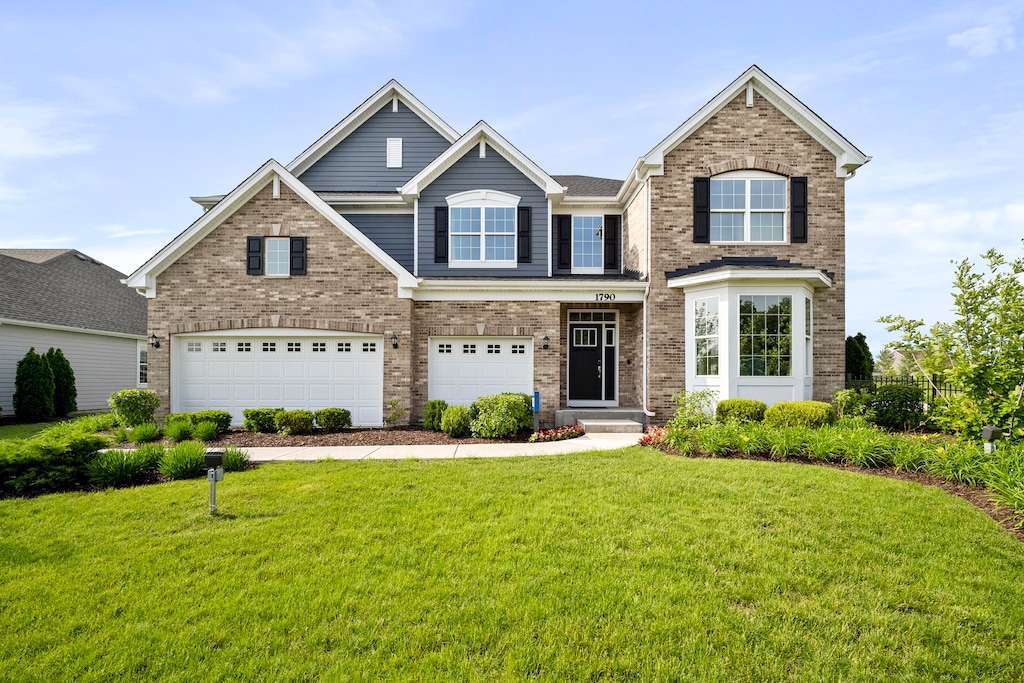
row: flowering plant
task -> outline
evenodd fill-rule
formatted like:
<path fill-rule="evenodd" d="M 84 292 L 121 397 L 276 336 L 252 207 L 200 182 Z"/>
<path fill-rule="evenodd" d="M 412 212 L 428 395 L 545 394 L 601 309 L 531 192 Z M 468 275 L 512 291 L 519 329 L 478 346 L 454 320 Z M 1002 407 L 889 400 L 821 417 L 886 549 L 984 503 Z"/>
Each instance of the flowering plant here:
<path fill-rule="evenodd" d="M 529 438 L 529 443 L 555 441 L 576 438 L 584 435 L 584 429 L 577 424 L 559 427 L 554 429 L 541 430 L 533 434 Z"/>

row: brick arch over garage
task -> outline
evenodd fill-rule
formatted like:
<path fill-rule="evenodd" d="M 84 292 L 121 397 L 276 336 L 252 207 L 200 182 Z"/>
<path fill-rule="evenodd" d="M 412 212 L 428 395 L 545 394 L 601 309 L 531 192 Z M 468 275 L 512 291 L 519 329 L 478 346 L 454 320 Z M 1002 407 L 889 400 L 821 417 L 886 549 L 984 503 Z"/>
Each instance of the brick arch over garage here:
<path fill-rule="evenodd" d="M 231 330 L 243 331 L 249 329 L 302 329 L 357 333 L 384 334 L 391 331 L 383 324 L 337 320 L 292 317 L 280 315 L 271 315 L 262 317 L 223 319 L 176 323 L 169 326 L 168 334 L 196 333 Z"/>

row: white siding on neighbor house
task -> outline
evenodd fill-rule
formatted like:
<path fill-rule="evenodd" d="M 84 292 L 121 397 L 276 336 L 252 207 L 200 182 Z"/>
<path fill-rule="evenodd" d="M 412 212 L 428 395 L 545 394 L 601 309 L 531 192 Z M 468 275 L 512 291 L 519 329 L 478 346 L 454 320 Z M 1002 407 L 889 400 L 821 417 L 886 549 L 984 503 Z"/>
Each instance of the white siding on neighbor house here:
<path fill-rule="evenodd" d="M 34 347 L 37 353 L 44 353 L 51 347 L 61 349 L 75 373 L 78 411 L 90 412 L 110 410 L 107 401 L 111 393 L 121 389 L 137 387 L 137 339 L 24 326 L 4 322 L 0 327 L 0 405 L 3 417 L 13 415 L 13 398 L 17 364 L 29 349 Z"/>

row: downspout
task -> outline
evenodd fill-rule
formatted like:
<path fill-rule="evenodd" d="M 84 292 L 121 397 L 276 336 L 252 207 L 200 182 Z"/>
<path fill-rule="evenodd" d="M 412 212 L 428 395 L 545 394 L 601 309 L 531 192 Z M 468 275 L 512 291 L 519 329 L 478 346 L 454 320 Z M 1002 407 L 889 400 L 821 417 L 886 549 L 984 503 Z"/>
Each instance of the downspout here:
<path fill-rule="evenodd" d="M 419 248 L 419 231 L 418 227 L 419 219 L 419 199 L 418 196 L 414 201 L 414 236 L 413 234 L 414 252 L 413 275 L 418 277 L 418 272 L 419 258 L 418 254 Z"/>
<path fill-rule="evenodd" d="M 643 307 L 643 365 L 642 410 L 648 418 L 656 416 L 654 412 L 649 409 L 648 402 L 648 302 L 651 286 L 651 233 L 652 229 L 651 222 L 651 188 L 650 177 L 645 178 L 646 190 L 646 272 L 648 279 L 648 284 L 644 292 Z"/>

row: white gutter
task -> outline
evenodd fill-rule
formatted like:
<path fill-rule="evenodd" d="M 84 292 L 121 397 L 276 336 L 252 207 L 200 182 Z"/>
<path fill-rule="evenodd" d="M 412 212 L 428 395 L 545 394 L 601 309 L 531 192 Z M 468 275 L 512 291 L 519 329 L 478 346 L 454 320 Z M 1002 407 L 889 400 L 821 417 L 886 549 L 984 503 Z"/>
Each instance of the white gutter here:
<path fill-rule="evenodd" d="M 642 410 L 647 417 L 654 417 L 655 413 L 649 409 L 648 404 L 648 302 L 652 278 L 651 267 L 651 207 L 652 201 L 650 181 L 650 176 L 645 181 L 647 186 L 646 205 L 646 265 L 648 284 L 645 290 L 643 300 L 643 355 Z"/>

